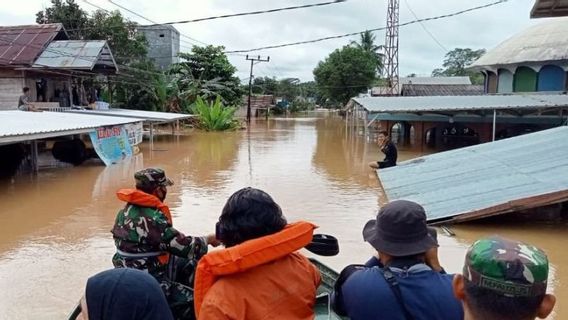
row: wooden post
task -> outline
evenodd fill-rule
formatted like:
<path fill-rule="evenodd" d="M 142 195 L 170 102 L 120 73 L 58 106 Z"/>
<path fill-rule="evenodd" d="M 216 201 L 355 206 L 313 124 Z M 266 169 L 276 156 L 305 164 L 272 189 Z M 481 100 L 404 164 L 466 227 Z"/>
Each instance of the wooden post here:
<path fill-rule="evenodd" d="M 494 109 L 493 118 L 492 136 L 492 141 L 495 141 L 496 133 L 496 118 L 497 116 L 496 109 Z"/>
<path fill-rule="evenodd" d="M 152 152 L 153 150 L 154 135 L 154 131 L 153 124 L 154 123 L 150 122 L 150 148 Z"/>
<path fill-rule="evenodd" d="M 33 140 L 31 143 L 31 147 L 32 169 L 33 174 L 37 174 L 39 170 L 39 160 L 38 145 L 37 140 Z"/>

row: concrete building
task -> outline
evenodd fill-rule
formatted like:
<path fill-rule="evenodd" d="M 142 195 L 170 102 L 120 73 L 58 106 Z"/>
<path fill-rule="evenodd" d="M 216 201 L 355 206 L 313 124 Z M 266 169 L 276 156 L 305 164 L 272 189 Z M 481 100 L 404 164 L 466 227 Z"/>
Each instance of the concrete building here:
<path fill-rule="evenodd" d="M 568 18 L 555 18 L 533 26 L 509 38 L 487 53 L 471 65 L 472 69 L 482 72 L 485 76 L 485 92 L 490 94 L 499 93 L 504 94 L 534 92 L 562 92 L 567 90 L 566 72 L 568 68 L 568 39 L 565 34 L 568 29 Z"/>
<path fill-rule="evenodd" d="M 156 25 L 154 26 L 140 26 L 138 30 L 144 34 L 148 43 L 148 58 L 153 59 L 157 68 L 164 70 L 168 68 L 171 64 L 178 63 L 179 59 L 178 55 L 180 51 L 180 33 L 172 25 Z"/>

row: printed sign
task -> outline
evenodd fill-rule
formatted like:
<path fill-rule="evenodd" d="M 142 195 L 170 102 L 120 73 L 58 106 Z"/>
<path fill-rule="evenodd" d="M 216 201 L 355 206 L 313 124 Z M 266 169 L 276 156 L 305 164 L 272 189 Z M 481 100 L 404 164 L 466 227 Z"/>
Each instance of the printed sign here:
<path fill-rule="evenodd" d="M 135 146 L 143 142 L 143 126 L 142 122 L 138 122 L 136 123 L 128 124 L 124 125 L 130 142 L 131 146 Z"/>
<path fill-rule="evenodd" d="M 132 156 L 132 147 L 130 143 L 128 135 L 124 126 L 114 126 L 110 127 L 105 127 L 99 128 L 89 133 L 94 149 L 104 163 L 108 166 L 115 163 Z"/>

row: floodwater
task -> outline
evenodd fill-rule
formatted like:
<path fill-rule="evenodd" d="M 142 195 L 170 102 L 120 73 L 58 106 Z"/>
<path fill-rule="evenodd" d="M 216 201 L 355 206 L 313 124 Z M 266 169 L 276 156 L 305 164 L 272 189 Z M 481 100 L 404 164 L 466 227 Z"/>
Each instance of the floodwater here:
<path fill-rule="evenodd" d="M 124 164 L 107 167 L 97 164 L 89 164 L 78 167 L 42 169 L 37 177 L 23 175 L 11 180 L 0 181 L 2 209 L 0 213 L 0 319 L 63 319 L 83 293 L 86 279 L 91 275 L 112 267 L 110 259 L 114 251 L 110 230 L 117 210 L 123 205 L 114 196 L 116 189 L 133 186 L 132 173 L 144 167 L 160 165 L 177 184 L 170 189 L 167 202 L 172 209 L 175 226 L 187 234 L 202 235 L 214 231 L 214 225 L 228 196 L 242 187 L 251 186 L 266 190 L 280 204 L 289 221 L 305 219 L 320 225 L 319 232 L 333 234 L 339 238 L 341 247 L 340 256 L 320 259 L 338 270 L 349 263 L 363 263 L 372 253 L 370 246 L 362 241 L 361 229 L 365 222 L 373 217 L 384 198 L 375 175 L 367 166 L 368 162 L 378 159 L 378 148 L 373 144 L 347 134 L 343 122 L 332 117 L 315 118 L 278 119 L 255 122 L 250 132 L 216 133 L 187 132 L 180 136 L 160 136 L 151 150 L 148 144 L 142 145 L 142 153 Z M 559 297 L 556 319 L 568 319 L 568 309 L 564 303 L 568 298 L 568 254 L 564 246 L 568 237 L 565 224 L 472 224 L 453 227 L 456 237 L 448 237 L 440 232 L 440 254 L 442 263 L 449 272 L 459 272 L 467 246 L 480 237 L 497 233 L 529 242 L 546 249 L 551 261 L 551 290 Z M 417 152 L 400 151 L 400 160 L 421 156 Z"/>

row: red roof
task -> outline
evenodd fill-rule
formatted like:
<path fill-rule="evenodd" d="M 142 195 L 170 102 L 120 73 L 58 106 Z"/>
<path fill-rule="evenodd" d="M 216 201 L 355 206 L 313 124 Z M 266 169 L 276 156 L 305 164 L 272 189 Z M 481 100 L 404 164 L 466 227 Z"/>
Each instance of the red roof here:
<path fill-rule="evenodd" d="M 19 65 L 30 66 L 52 40 L 54 40 L 60 33 L 64 35 L 58 38 L 67 39 L 62 23 L 54 24 L 31 25 L 17 26 L 6 26 L 0 27 L 0 66 L 5 65 L 15 66 Z"/>

